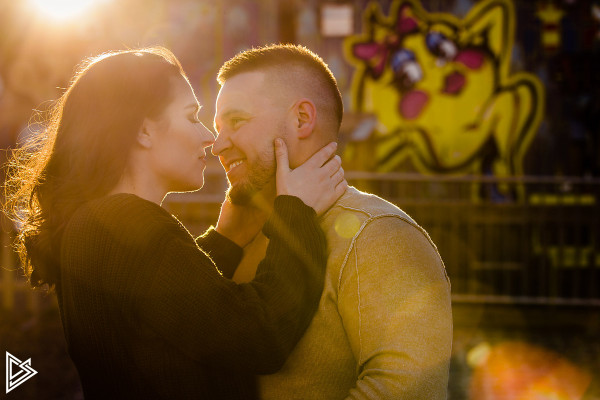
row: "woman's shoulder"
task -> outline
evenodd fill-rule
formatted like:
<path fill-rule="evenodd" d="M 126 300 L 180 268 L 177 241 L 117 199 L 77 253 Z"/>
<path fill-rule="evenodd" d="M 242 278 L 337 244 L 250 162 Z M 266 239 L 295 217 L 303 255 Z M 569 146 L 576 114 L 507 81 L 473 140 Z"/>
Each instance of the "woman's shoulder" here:
<path fill-rule="evenodd" d="M 114 218 L 125 219 L 129 221 L 142 218 L 165 219 L 171 218 L 167 211 L 155 203 L 144 199 L 136 195 L 128 193 L 119 193 L 101 197 L 84 203 L 75 213 L 72 217 L 92 216 L 103 219 L 108 218 Z"/>
<path fill-rule="evenodd" d="M 85 203 L 78 208 L 71 218 L 67 226 L 67 231 L 79 234 L 86 232 L 92 234 L 108 233 L 114 236 L 119 235 L 148 237 L 154 234 L 163 235 L 170 230 L 178 230 L 178 222 L 165 210 L 157 204 L 132 194 L 120 193 L 98 198 Z"/>
<path fill-rule="evenodd" d="M 161 206 L 151 201 L 142 198 L 134 194 L 128 193 L 118 193 L 101 197 L 90 201 L 86 204 L 88 208 L 107 212 L 125 210 L 128 212 L 136 211 L 140 213 L 168 214 Z"/>

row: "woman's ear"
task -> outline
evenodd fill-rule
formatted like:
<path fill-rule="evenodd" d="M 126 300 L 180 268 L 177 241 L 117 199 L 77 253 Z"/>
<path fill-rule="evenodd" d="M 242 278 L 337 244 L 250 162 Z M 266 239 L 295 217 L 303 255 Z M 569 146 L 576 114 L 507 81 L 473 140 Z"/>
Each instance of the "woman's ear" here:
<path fill-rule="evenodd" d="M 156 122 L 152 121 L 145 117 L 137 134 L 137 143 L 143 148 L 151 148 L 153 141 L 153 133 L 155 130 L 155 126 Z"/>
<path fill-rule="evenodd" d="M 314 103 L 310 99 L 304 98 L 297 101 L 294 106 L 294 115 L 297 122 L 296 129 L 298 134 L 298 138 L 308 138 L 312 133 L 316 125 L 317 111 Z"/>

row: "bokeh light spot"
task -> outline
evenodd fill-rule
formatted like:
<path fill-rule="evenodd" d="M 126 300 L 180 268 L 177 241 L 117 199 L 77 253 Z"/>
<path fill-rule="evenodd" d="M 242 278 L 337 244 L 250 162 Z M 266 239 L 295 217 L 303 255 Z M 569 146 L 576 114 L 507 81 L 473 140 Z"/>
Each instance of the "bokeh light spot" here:
<path fill-rule="evenodd" d="M 338 236 L 348 239 L 354 237 L 360 228 L 361 226 L 361 222 L 357 216 L 350 212 L 343 212 L 339 215 L 338 215 L 335 221 L 335 230 Z"/>
<path fill-rule="evenodd" d="M 492 346 L 486 359 L 474 368 L 470 389 L 470 400 L 581 400 L 591 382 L 591 374 L 554 351 L 524 342 L 504 342 Z"/>
<path fill-rule="evenodd" d="M 484 363 L 487 359 L 491 350 L 491 346 L 486 342 L 482 342 L 476 346 L 471 349 L 467 354 L 467 364 L 473 368 Z"/>

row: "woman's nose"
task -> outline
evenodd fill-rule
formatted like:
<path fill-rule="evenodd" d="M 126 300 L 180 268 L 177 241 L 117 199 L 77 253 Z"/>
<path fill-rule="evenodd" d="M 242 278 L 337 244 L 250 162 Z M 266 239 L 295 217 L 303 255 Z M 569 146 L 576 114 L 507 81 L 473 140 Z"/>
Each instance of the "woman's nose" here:
<path fill-rule="evenodd" d="M 203 140 L 205 144 L 205 148 L 206 147 L 213 145 L 215 141 L 215 136 L 212 131 L 207 128 L 203 123 L 202 125 L 203 129 L 201 129 L 202 133 Z"/>

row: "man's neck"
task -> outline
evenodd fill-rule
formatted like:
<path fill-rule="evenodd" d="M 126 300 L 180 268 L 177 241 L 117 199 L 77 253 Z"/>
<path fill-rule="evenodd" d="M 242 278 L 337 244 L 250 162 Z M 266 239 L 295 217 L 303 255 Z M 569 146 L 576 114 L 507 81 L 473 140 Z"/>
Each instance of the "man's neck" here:
<path fill-rule="evenodd" d="M 275 183 L 267 184 L 263 189 L 256 193 L 254 195 L 251 200 L 251 206 L 260 210 L 267 215 L 271 214 L 273 210 L 274 202 L 277 195 Z"/>

